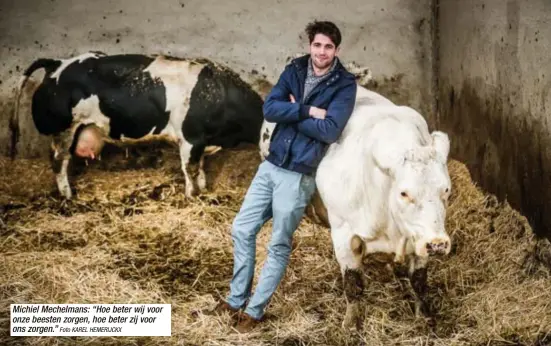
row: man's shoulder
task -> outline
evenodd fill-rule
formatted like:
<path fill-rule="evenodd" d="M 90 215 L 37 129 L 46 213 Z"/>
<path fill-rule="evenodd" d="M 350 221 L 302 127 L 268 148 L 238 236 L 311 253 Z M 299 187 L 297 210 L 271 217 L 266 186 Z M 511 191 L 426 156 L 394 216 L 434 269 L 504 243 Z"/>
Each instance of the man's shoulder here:
<path fill-rule="evenodd" d="M 309 54 L 305 54 L 294 58 L 290 60 L 286 66 L 286 67 L 290 68 L 299 69 L 304 69 L 308 67 L 308 63 L 310 55 Z"/>
<path fill-rule="evenodd" d="M 283 70 L 280 75 L 280 79 L 281 78 L 288 81 L 293 79 L 293 75 L 300 74 L 301 69 L 307 69 L 308 59 L 309 55 L 305 55 L 300 57 L 292 59 L 286 63 Z"/>

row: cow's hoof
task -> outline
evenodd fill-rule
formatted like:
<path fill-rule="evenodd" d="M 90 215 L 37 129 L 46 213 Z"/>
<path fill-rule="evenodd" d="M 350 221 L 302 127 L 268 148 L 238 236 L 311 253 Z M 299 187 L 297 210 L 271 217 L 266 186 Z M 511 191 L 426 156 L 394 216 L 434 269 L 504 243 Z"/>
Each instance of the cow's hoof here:
<path fill-rule="evenodd" d="M 435 328 L 436 326 L 436 319 L 434 316 L 426 303 L 417 301 L 416 303 L 415 301 L 415 316 L 417 319 L 424 320 L 430 328 Z"/>
<path fill-rule="evenodd" d="M 421 316 L 416 316 L 416 319 L 421 322 L 425 322 L 428 327 L 432 329 L 436 328 L 437 322 L 436 323 L 436 318 L 433 316 L 419 315 Z"/>
<path fill-rule="evenodd" d="M 415 314 L 416 318 L 424 318 L 431 317 L 432 315 L 427 303 L 426 303 L 422 301 L 416 300 L 414 304 Z"/>
<path fill-rule="evenodd" d="M 60 192 L 61 196 L 66 199 L 69 200 L 71 200 L 73 196 L 73 194 L 70 188 L 68 188 L 61 191 Z"/>
<path fill-rule="evenodd" d="M 436 319 L 433 317 L 426 317 L 426 322 L 429 328 L 430 327 L 432 329 L 436 328 L 437 324 Z"/>
<path fill-rule="evenodd" d="M 346 330 L 355 331 L 359 331 L 361 328 L 361 323 L 362 321 L 359 314 L 358 307 L 353 305 L 348 305 L 346 313 L 344 319 L 342 323 L 342 327 Z"/>
<path fill-rule="evenodd" d="M 207 183 L 206 182 L 206 178 L 204 174 L 199 174 L 198 178 L 197 179 L 197 185 L 200 192 L 204 192 L 206 191 L 206 187 Z"/>
<path fill-rule="evenodd" d="M 194 196 L 195 192 L 193 186 L 189 186 L 192 184 L 186 184 L 185 189 L 185 196 L 188 198 L 192 198 Z"/>
<path fill-rule="evenodd" d="M 342 323 L 343 330 L 344 329 L 348 331 L 359 331 L 360 329 L 360 321 L 358 317 L 357 316 L 353 317 L 351 317 L 345 316 L 345 318 Z"/>

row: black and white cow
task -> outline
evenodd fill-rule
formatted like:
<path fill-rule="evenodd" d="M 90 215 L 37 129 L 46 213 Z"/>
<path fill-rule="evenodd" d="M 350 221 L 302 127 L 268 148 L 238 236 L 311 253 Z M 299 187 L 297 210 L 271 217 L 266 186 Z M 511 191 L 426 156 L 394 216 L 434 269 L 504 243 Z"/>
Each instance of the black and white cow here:
<path fill-rule="evenodd" d="M 42 67 L 46 72 L 44 78 L 32 96 L 32 118 L 39 133 L 52 136 L 53 165 L 59 191 L 65 198 L 71 198 L 72 194 L 67 175 L 68 163 L 74 153 L 75 137 L 83 127 L 93 124 L 103 132 L 104 137 L 110 140 L 135 141 L 160 137 L 167 138 L 179 145 L 182 169 L 185 177 L 186 195 L 191 197 L 195 192 L 193 181 L 188 171 L 188 164 L 199 164 L 199 172 L 196 182 L 201 191 L 207 186 L 203 165 L 204 152 L 207 146 L 226 148 L 235 146 L 242 142 L 258 144 L 263 120 L 262 106 L 263 101 L 259 94 L 236 73 L 230 69 L 205 59 L 192 59 L 132 54 L 124 55 L 109 55 L 99 52 L 89 52 L 69 59 L 37 59 L 26 69 L 17 89 L 15 110 L 12 119 L 12 129 L 18 130 L 19 107 L 21 91 L 31 74 Z"/>

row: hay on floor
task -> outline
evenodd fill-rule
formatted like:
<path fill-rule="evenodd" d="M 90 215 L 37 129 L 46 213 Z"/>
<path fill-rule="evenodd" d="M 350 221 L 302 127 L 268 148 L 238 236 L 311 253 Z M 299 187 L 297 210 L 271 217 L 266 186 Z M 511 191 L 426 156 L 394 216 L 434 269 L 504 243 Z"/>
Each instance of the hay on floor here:
<path fill-rule="evenodd" d="M 364 295 L 365 319 L 361 333 L 351 333 L 341 329 L 345 306 L 338 266 L 334 258 L 328 229 L 304 218 L 295 236 L 289 268 L 269 307 L 270 318 L 261 328 L 242 336 L 233 330 L 228 316 L 216 317 L 204 315 L 200 310 L 214 306 L 217 298 L 226 296 L 232 272 L 231 224 L 259 162 L 256 148 L 244 147 L 213 154 L 206 162 L 209 192 L 196 198 L 185 198 L 177 151 L 169 148 L 148 157 L 120 152 L 84 167 L 71 180 L 79 198 L 64 203 L 56 196 L 53 175 L 46 160 L 0 160 L 2 217 L 0 225 L 0 344 L 65 345 L 83 344 L 90 345 L 264 345 L 470 345 L 543 344 L 551 339 L 551 280 L 544 260 L 549 251 L 534 239 L 526 220 L 506 204 L 501 204 L 492 196 L 484 194 L 473 184 L 465 165 L 452 160 L 449 165 L 453 188 L 446 225 L 454 243 L 452 254 L 447 258 L 432 262 L 429 271 L 431 301 L 438 313 L 436 329 L 431 330 L 424 321 L 415 319 L 411 303 L 395 278 L 368 271 L 370 283 Z M 9 303 L 108 303 L 172 303 L 172 337 L 66 338 L 9 338 Z M 257 275 L 266 256 L 271 222 L 260 233 L 257 243 Z"/>

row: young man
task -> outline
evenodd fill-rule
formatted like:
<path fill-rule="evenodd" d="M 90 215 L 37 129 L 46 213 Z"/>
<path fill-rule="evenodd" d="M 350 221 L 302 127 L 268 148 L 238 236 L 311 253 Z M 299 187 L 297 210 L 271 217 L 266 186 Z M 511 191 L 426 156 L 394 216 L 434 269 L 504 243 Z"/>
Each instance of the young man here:
<path fill-rule="evenodd" d="M 259 167 L 244 199 L 242 206 L 233 223 L 232 236 L 234 247 L 234 269 L 227 301 L 221 301 L 211 313 L 229 312 L 233 314 L 244 308 L 235 329 L 241 332 L 248 332 L 264 317 L 264 310 L 284 275 L 289 260 L 293 235 L 315 190 L 315 171 L 329 144 L 336 141 L 345 127 L 355 105 L 356 85 L 355 77 L 344 68 L 337 57 L 341 41 L 341 33 L 335 24 L 325 21 L 309 23 L 305 29 L 310 42 L 310 53 L 294 60 L 286 66 L 277 83 L 266 98 L 263 108 L 265 119 L 276 124 L 272 137 L 269 156 Z M 256 244 L 257 233 L 269 218 L 273 218 L 273 230 L 267 257 L 255 291 L 251 297 L 251 289 L 255 266 Z"/>

